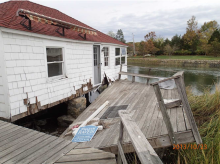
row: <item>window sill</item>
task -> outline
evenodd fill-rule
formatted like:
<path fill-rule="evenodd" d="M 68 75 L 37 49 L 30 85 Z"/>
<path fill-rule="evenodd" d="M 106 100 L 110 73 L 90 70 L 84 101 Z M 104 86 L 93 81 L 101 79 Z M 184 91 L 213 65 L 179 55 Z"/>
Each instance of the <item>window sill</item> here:
<path fill-rule="evenodd" d="M 69 77 L 66 77 L 63 75 L 59 76 L 49 77 L 47 79 L 48 84 L 49 83 L 60 81 L 65 80 Z"/>

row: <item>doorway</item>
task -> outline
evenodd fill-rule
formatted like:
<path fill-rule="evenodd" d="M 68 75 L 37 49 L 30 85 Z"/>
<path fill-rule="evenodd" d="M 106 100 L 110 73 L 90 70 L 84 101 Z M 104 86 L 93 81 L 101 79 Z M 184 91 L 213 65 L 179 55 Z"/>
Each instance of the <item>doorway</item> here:
<path fill-rule="evenodd" d="M 93 58 L 94 62 L 93 60 L 94 68 L 94 85 L 100 84 L 101 82 L 101 67 L 102 63 L 100 61 L 100 46 L 98 45 L 94 45 L 93 48 Z"/>

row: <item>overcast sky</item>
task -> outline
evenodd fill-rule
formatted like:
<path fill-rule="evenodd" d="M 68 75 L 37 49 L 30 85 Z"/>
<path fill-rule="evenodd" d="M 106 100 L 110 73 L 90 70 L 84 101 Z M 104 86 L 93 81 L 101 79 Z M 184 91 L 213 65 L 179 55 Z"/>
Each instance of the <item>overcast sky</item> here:
<path fill-rule="evenodd" d="M 104 33 L 108 33 L 108 31 L 112 31 L 116 33 L 118 29 L 122 29 L 124 33 L 125 39 L 127 42 L 132 41 L 132 32 L 135 36 L 135 41 L 139 41 L 143 40 L 146 34 L 151 31 L 155 31 L 157 36 L 161 36 L 165 38 L 171 38 L 174 34 L 179 34 L 183 35 L 185 33 L 187 21 L 191 18 L 192 15 L 196 16 L 197 22 L 198 20 L 199 27 L 205 22 L 213 20 L 220 22 L 220 0 L 160 0 L 124 1 L 118 1 L 114 0 L 110 1 L 104 0 L 100 1 L 84 0 L 77 1 L 77 0 L 66 1 L 64 0 L 60 1 L 46 0 L 31 0 L 34 2 L 50 7 L 55 8 L 80 21 Z M 0 2 L 5 2 L 2 0 L 0 0 Z"/>

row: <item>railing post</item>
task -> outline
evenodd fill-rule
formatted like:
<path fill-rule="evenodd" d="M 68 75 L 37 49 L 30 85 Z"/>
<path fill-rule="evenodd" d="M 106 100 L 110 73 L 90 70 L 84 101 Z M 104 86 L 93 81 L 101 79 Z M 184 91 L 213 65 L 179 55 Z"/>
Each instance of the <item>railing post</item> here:
<path fill-rule="evenodd" d="M 124 126 L 121 120 L 120 125 L 119 133 L 118 148 L 118 155 L 117 162 L 118 164 L 122 164 L 122 160 L 123 162 L 123 164 L 127 164 L 126 157 L 125 159 L 124 153 L 122 148 L 123 134 Z"/>
<path fill-rule="evenodd" d="M 192 129 L 193 134 L 195 138 L 197 144 L 202 144 L 202 140 L 200 135 L 195 121 L 193 115 L 190 105 L 188 101 L 186 92 L 185 87 L 184 80 L 183 76 L 181 76 L 179 77 L 173 80 L 175 80 L 176 87 L 177 85 L 177 90 L 182 101 L 183 107 L 184 109 L 190 124 Z"/>
<path fill-rule="evenodd" d="M 122 70 L 122 63 L 120 66 L 120 73 Z M 121 74 L 119 74 L 119 76 L 118 80 L 122 79 L 121 78 Z"/>
<path fill-rule="evenodd" d="M 132 83 L 135 82 L 135 76 L 132 76 Z"/>
<path fill-rule="evenodd" d="M 158 84 L 154 84 L 156 85 L 153 85 L 156 96 L 158 101 L 159 107 L 161 111 L 163 118 L 164 122 L 165 122 L 169 137 L 172 144 L 177 144 L 176 138 L 175 137 L 174 132 L 169 116 L 167 112 L 167 109 L 164 103 L 164 102 L 160 89 Z"/>
<path fill-rule="evenodd" d="M 149 68 L 147 76 L 148 75 L 150 75 L 151 68 Z M 148 77 L 146 85 L 147 84 L 148 86 L 149 83 L 150 77 L 149 79 Z"/>

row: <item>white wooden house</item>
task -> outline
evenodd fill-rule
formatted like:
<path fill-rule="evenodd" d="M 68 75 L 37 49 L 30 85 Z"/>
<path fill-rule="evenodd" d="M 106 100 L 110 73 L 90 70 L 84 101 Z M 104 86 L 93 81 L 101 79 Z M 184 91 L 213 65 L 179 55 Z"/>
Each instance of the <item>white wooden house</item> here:
<path fill-rule="evenodd" d="M 113 81 L 117 79 L 120 68 L 120 64 L 126 64 L 127 60 L 126 51 L 126 45 L 62 13 L 57 10 L 27 1 L 11 1 L 0 4 L 0 118 L 6 119 L 13 121 L 51 107 L 63 102 L 82 95 L 88 92 L 96 85 L 101 84 L 104 73 Z"/>

